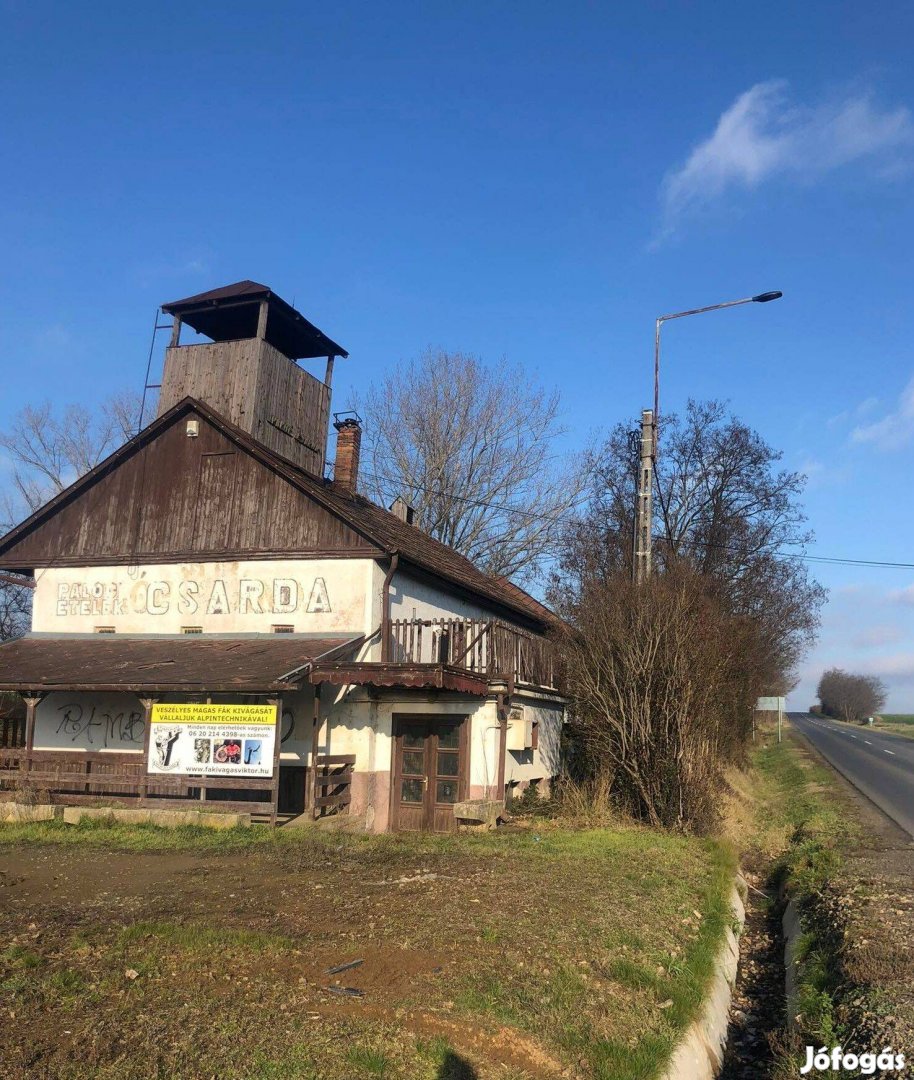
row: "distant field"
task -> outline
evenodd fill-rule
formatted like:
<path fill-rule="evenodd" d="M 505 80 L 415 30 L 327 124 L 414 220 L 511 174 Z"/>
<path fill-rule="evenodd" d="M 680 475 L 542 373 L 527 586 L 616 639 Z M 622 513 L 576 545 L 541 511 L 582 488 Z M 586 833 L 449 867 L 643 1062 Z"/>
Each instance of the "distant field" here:
<path fill-rule="evenodd" d="M 879 730 L 909 738 L 914 739 L 914 714 L 882 714 L 873 727 Z"/>

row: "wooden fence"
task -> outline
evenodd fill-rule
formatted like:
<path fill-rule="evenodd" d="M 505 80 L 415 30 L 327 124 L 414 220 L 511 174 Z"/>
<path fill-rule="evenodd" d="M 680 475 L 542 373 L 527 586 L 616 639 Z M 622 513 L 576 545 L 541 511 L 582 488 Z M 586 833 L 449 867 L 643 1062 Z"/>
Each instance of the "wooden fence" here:
<path fill-rule="evenodd" d="M 147 773 L 142 756 L 135 753 L 54 751 L 34 750 L 30 753 L 21 748 L 0 749 L 0 795 L 15 793 L 25 788 L 45 801 L 69 805 L 107 804 L 156 809 L 201 809 L 272 814 L 277 786 L 273 778 L 165 776 Z M 313 788 L 313 807 L 306 807 L 317 818 L 348 812 L 351 801 L 352 774 L 356 759 L 354 755 L 324 755 L 318 757 Z"/>
<path fill-rule="evenodd" d="M 0 750 L 21 748 L 25 746 L 26 732 L 26 723 L 24 717 L 15 717 L 5 716 L 0 719 Z"/>
<path fill-rule="evenodd" d="M 41 800 L 70 805 L 105 803 L 146 808 L 230 810 L 257 813 L 273 813 L 275 784 L 273 778 L 161 776 L 147 773 L 143 756 L 133 752 L 82 752 L 34 750 L 29 754 L 24 748 L 0 750 L 0 792 L 16 791 L 24 787 L 41 796 Z"/>
<path fill-rule="evenodd" d="M 315 819 L 340 813 L 347 813 L 351 800 L 352 775 L 356 759 L 355 755 L 322 755 L 317 758 L 314 782 L 314 801 L 313 812 Z"/>
<path fill-rule="evenodd" d="M 519 682 L 546 687 L 554 687 L 556 674 L 552 644 L 548 639 L 531 634 L 496 620 L 432 619 L 428 620 L 402 619 L 391 621 L 390 661 L 396 663 L 427 664 L 449 664 L 489 678 L 512 677 Z"/>

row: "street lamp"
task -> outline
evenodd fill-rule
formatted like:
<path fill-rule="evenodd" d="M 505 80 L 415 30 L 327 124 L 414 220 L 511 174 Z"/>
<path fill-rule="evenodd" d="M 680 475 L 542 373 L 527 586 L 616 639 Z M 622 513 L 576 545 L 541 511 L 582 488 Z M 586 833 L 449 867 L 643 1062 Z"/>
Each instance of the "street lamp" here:
<path fill-rule="evenodd" d="M 659 418 L 659 382 L 661 327 L 664 322 L 683 317 L 737 306 L 749 303 L 766 303 L 779 299 L 784 295 L 781 291 L 773 290 L 742 299 L 720 303 L 708 306 L 660 316 L 656 321 L 655 336 L 654 395 L 654 411 L 655 441 L 654 450 L 656 454 L 656 428 Z"/>
<path fill-rule="evenodd" d="M 659 384 L 661 327 L 664 322 L 675 319 L 750 303 L 767 303 L 782 297 L 782 291 L 768 291 L 750 297 L 660 316 L 656 321 L 655 337 L 654 386 L 654 408 L 652 413 L 648 410 L 642 411 L 638 481 L 636 487 L 636 503 L 633 542 L 632 575 L 637 584 L 650 577 L 652 562 L 652 545 L 653 509 L 652 505 L 653 481 L 659 437 Z"/>

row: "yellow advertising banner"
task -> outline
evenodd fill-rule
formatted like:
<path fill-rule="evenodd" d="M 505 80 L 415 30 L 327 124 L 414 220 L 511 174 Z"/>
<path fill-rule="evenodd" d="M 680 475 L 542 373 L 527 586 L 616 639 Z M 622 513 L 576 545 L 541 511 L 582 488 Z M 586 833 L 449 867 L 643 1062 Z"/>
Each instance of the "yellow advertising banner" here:
<path fill-rule="evenodd" d="M 277 708 L 273 705 L 209 704 L 155 704 L 152 710 L 147 771 L 152 774 L 171 773 L 190 776 L 271 778 L 274 773 L 274 752 L 276 745 Z"/>
<path fill-rule="evenodd" d="M 235 704 L 157 704 L 152 707 L 151 720 L 152 724 L 252 724 L 275 725 L 277 717 L 276 707 L 268 704 L 247 705 Z"/>

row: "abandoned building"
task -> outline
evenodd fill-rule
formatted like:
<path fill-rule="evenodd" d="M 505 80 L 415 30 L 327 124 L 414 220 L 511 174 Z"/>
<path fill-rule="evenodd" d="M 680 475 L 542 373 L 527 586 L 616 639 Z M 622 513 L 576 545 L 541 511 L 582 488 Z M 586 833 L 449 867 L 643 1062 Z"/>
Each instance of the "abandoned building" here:
<path fill-rule="evenodd" d="M 348 815 L 370 829 L 451 829 L 463 815 L 490 814 L 518 786 L 547 784 L 557 770 L 564 711 L 547 634 L 556 617 L 508 580 L 493 578 L 425 533 L 402 498 L 386 511 L 357 493 L 361 426 L 354 415 L 337 418 L 333 480 L 325 478 L 334 361 L 348 354 L 266 286 L 246 281 L 162 306 L 172 320 L 155 419 L 118 450 L 0 540 L 0 570 L 34 589 L 31 633 L 0 647 L 0 690 L 19 692 L 25 701 L 25 719 L 3 725 L 0 746 L 0 799 L 26 786 L 57 803 L 249 810 L 256 814 Z M 202 339 L 182 344 L 185 327 Z M 318 376 L 301 365 L 319 361 Z"/>

